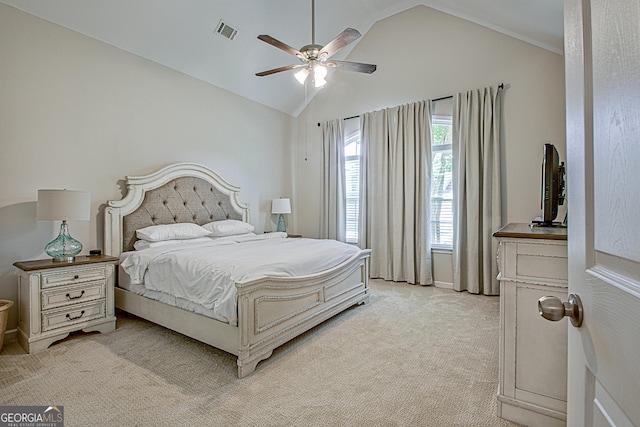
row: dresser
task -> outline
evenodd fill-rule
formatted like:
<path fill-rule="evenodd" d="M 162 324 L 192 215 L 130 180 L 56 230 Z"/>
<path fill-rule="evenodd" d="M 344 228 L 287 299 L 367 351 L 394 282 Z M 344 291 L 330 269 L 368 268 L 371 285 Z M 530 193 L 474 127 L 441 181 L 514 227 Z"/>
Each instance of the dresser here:
<path fill-rule="evenodd" d="M 15 262 L 14 266 L 19 270 L 18 281 L 18 341 L 29 354 L 48 348 L 52 343 L 68 336 L 70 332 L 81 330 L 86 332 L 97 331 L 104 333 L 114 331 L 116 321 L 114 303 L 115 267 L 119 258 L 100 255 L 96 256 L 77 256 L 73 262 L 58 262 L 51 259 Z"/>
<path fill-rule="evenodd" d="M 513 223 L 506 226 L 494 234 L 499 243 L 497 256 L 498 260 L 500 289 L 500 324 L 498 416 L 528 426 L 566 426 L 567 364 L 567 318 L 557 322 L 550 322 L 539 315 L 538 299 L 543 296 L 554 296 L 563 301 L 567 300 L 568 293 L 567 229 L 531 226 L 527 224 Z"/>

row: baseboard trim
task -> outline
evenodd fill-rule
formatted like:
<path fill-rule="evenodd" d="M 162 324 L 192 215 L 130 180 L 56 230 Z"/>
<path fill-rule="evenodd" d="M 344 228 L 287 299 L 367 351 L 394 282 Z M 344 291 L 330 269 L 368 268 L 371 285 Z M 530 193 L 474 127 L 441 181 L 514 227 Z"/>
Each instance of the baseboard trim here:
<path fill-rule="evenodd" d="M 438 288 L 451 289 L 453 290 L 453 283 L 447 282 L 438 281 L 434 281 L 434 286 Z"/>

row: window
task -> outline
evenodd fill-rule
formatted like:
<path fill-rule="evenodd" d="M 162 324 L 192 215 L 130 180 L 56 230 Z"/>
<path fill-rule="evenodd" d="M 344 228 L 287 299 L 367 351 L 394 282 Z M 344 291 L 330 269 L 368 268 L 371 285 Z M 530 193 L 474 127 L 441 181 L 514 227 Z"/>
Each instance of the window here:
<path fill-rule="evenodd" d="M 451 250 L 453 242 L 453 202 L 452 169 L 453 164 L 452 149 L 452 126 L 451 117 L 443 116 L 434 116 L 432 120 L 432 161 L 431 198 L 430 202 L 431 210 L 431 243 L 433 248 Z M 346 242 L 358 244 L 359 197 L 360 181 L 360 135 L 359 131 L 353 131 L 345 139 L 345 153 L 346 203 Z"/>
<path fill-rule="evenodd" d="M 358 225 L 359 203 L 359 188 L 360 152 L 360 132 L 356 131 L 347 136 L 345 140 L 345 167 L 346 189 L 346 243 L 358 243 Z"/>
<path fill-rule="evenodd" d="M 450 117 L 442 116 L 433 116 L 432 121 L 432 166 L 431 189 L 431 217 L 430 226 L 432 248 L 452 249 L 453 239 L 453 197 L 452 174 L 453 157 L 452 148 L 452 123 Z"/>

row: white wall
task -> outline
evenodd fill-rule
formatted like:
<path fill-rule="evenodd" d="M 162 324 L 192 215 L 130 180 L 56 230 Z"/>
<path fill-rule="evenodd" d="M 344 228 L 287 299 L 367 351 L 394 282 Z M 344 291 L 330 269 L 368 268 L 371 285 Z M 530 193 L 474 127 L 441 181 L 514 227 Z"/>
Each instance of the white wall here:
<path fill-rule="evenodd" d="M 433 99 L 463 91 L 497 84 L 503 82 L 505 86 L 503 110 L 504 130 L 503 161 L 504 165 L 503 182 L 505 202 L 504 222 L 527 222 L 540 213 L 540 175 L 543 145 L 547 142 L 555 143 L 563 160 L 565 153 L 565 126 L 563 57 L 472 23 L 423 6 L 419 6 L 376 23 L 349 55 L 348 60 L 378 64 L 377 71 L 371 75 L 345 72 L 336 72 L 327 78 L 328 83 L 299 117 L 299 142 L 295 159 L 297 231 L 310 237 L 319 235 L 321 136 L 317 123 L 336 118 L 346 117 L 425 99 Z M 434 257 L 439 265 L 434 266 L 436 280 L 450 281 L 450 261 L 439 254 Z M 305 144 L 304 126 L 309 137 Z M 305 145 L 309 155 L 305 162 Z"/>
<path fill-rule="evenodd" d="M 12 265 L 14 261 L 47 258 L 42 247 L 57 234 L 59 223 L 36 221 L 36 201 L 38 188 L 64 188 L 90 191 L 92 200 L 92 221 L 70 223 L 70 233 L 84 244 L 84 252 L 102 246 L 102 205 L 109 200 L 123 197 L 121 183 L 126 175 L 143 175 L 168 164 L 180 161 L 194 162 L 210 167 L 231 183 L 241 187 L 240 200 L 250 204 L 252 222 L 258 231 L 276 229 L 269 212 L 271 198 L 291 195 L 291 144 L 295 123 L 291 117 L 159 65 L 4 5 L 0 4 L 0 193 L 0 299 L 17 300 L 17 275 Z M 11 310 L 8 330 L 17 327 L 15 306 Z"/>

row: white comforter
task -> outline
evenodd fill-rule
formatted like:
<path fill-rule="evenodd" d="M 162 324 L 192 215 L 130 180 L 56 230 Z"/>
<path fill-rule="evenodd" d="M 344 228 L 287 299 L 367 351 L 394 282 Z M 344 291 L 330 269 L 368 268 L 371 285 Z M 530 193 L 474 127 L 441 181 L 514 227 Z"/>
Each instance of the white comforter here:
<path fill-rule="evenodd" d="M 345 261 L 360 251 L 357 247 L 332 240 L 286 239 L 285 233 L 270 233 L 261 235 L 247 235 L 213 239 L 209 242 L 189 244 L 176 244 L 123 253 L 120 258 L 121 266 L 130 277 L 132 284 L 143 284 L 146 289 L 163 293 L 198 304 L 213 311 L 215 319 L 237 325 L 237 303 L 235 283 L 266 277 L 284 277 L 303 276 L 329 269 Z"/>

